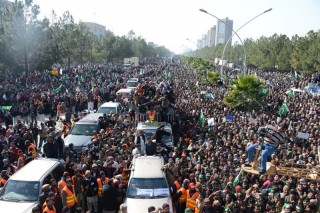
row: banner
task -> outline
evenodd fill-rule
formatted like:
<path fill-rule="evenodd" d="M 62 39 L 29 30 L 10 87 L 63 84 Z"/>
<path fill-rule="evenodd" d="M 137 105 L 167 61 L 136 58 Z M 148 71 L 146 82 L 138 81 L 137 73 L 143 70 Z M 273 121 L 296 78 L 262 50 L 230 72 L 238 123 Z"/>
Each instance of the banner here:
<path fill-rule="evenodd" d="M 297 135 L 298 138 L 307 139 L 309 138 L 309 134 L 308 133 L 298 132 L 298 137 Z"/>
<path fill-rule="evenodd" d="M 307 89 L 308 93 L 313 94 L 315 94 L 320 95 L 320 86 L 319 88 L 318 84 L 312 83 L 308 83 Z"/>
<path fill-rule="evenodd" d="M 208 126 L 210 127 L 215 125 L 214 120 L 214 118 L 212 118 L 208 119 L 207 123 L 208 121 Z"/>
<path fill-rule="evenodd" d="M 232 114 L 228 114 L 226 117 L 226 121 L 231 122 L 233 122 L 233 115 Z"/>
<path fill-rule="evenodd" d="M 51 75 L 58 75 L 59 73 L 59 71 L 55 69 L 54 69 L 52 70 L 51 71 Z"/>
<path fill-rule="evenodd" d="M 2 106 L 1 109 L 4 110 L 9 110 L 13 107 L 11 106 Z"/>

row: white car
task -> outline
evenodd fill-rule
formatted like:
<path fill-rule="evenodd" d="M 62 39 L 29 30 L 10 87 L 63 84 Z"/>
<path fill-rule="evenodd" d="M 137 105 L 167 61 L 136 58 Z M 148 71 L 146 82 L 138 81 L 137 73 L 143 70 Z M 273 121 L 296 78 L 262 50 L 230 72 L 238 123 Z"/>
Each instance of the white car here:
<path fill-rule="evenodd" d="M 129 88 L 135 89 L 138 85 L 139 83 L 139 79 L 137 78 L 129 78 L 126 84 L 126 87 Z"/>
<path fill-rule="evenodd" d="M 174 212 L 173 209 L 173 205 L 171 196 L 169 186 L 164 173 L 161 169 L 164 164 L 163 158 L 159 156 L 141 156 L 133 158 L 133 163 L 131 169 L 131 173 L 130 178 L 128 184 L 126 201 L 128 212 L 133 213 L 138 213 L 147 212 L 148 207 L 152 206 L 157 207 L 161 207 L 165 203 L 169 204 L 170 208 L 170 212 Z"/>
<path fill-rule="evenodd" d="M 106 102 L 104 103 L 98 108 L 97 113 L 108 114 L 106 115 L 111 114 L 116 114 L 121 112 L 123 108 L 121 104 L 122 103 L 116 102 Z"/>
<path fill-rule="evenodd" d="M 39 197 L 42 191 L 42 186 L 45 184 L 50 184 L 50 180 L 53 178 L 57 181 L 59 181 L 64 171 L 63 162 L 57 159 L 35 159 L 16 172 L 13 176 L 11 176 L 5 185 L 2 189 L 0 193 L 0 208 L 1 212 L 20 213 L 31 213 L 33 208 L 39 204 Z"/>

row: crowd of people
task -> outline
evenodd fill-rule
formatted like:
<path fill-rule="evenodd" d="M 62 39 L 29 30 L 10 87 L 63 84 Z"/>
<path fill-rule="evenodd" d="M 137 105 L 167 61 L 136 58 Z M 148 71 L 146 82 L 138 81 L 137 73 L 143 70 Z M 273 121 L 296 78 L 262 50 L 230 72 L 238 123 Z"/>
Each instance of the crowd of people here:
<path fill-rule="evenodd" d="M 63 158 L 65 163 L 65 171 L 60 180 L 52 180 L 44 186 L 37 212 L 77 212 L 128 212 L 124 201 L 126 188 L 130 175 L 130 165 L 133 157 L 139 155 L 162 155 L 167 163 L 163 168 L 168 178 L 175 207 L 177 213 L 194 212 L 198 213 L 217 212 L 318 212 L 320 207 L 320 181 L 304 179 L 288 175 L 266 174 L 255 175 L 241 171 L 241 165 L 249 163 L 247 148 L 259 141 L 258 129 L 263 126 L 285 124 L 286 149 L 276 148 L 268 160 L 272 160 L 277 163 L 285 161 L 305 167 L 316 167 L 320 164 L 318 151 L 320 142 L 319 131 L 320 105 L 319 96 L 310 94 L 305 91 L 297 92 L 292 96 L 287 96 L 286 91 L 291 88 L 304 89 L 313 77 L 305 77 L 297 81 L 292 73 L 266 72 L 255 70 L 256 75 L 265 81 L 269 91 L 265 101 L 267 105 L 258 111 L 244 111 L 227 107 L 222 100 L 229 89 L 224 85 L 210 84 L 203 82 L 200 76 L 190 69 L 178 58 L 172 59 L 145 59 L 140 62 L 141 67 L 124 71 L 120 65 L 110 64 L 63 70 L 62 75 L 54 76 L 37 72 L 10 79 L 2 84 L 1 106 L 11 106 L 2 108 L 0 115 L 3 125 L 0 136 L 0 153 L 1 186 L 3 186 L 10 176 L 37 156 Z M 96 109 L 104 102 L 117 100 L 123 101 L 116 96 L 116 91 L 125 87 L 125 83 L 129 77 L 138 77 L 140 82 L 133 96 L 124 104 L 124 114 L 115 116 L 101 131 L 94 134 L 90 148 L 78 152 L 71 146 L 64 147 L 63 138 L 84 111 Z M 145 133 L 136 131 L 136 122 L 144 116 L 150 119 L 156 119 L 153 110 L 157 110 L 157 119 L 171 123 L 174 140 L 174 147 L 168 147 L 161 143 L 161 134 L 156 135 L 154 139 L 139 137 Z M 170 212 L 167 204 L 147 208 L 145 212 Z M 279 115 L 278 110 L 286 99 L 289 111 L 286 115 Z M 298 138 L 298 132 L 307 133 L 307 138 Z M 145 140 L 145 148 L 141 151 L 141 140 Z M 205 118 L 203 122 L 198 122 L 201 114 Z M 50 117 L 46 122 L 44 114 Z M 60 121 L 63 128 L 59 128 Z"/>

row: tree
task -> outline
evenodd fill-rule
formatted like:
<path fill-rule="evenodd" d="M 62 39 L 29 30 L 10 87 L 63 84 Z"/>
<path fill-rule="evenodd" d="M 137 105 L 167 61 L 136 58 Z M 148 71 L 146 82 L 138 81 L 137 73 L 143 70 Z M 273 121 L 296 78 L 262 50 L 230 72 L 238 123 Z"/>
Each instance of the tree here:
<path fill-rule="evenodd" d="M 264 89 L 264 82 L 254 75 L 238 75 L 236 80 L 231 81 L 233 82 L 228 86 L 230 90 L 228 92 L 224 99 L 224 103 L 228 106 L 232 108 L 240 108 L 246 110 L 258 109 L 263 107 L 264 106 L 263 97 L 266 96 L 261 94 L 261 90 Z"/>
<path fill-rule="evenodd" d="M 43 39 L 45 36 L 47 28 L 49 23 L 47 19 L 41 21 L 36 17 L 40 14 L 39 6 L 34 4 L 32 0 L 16 1 L 13 4 L 9 11 L 7 15 L 7 25 L 5 31 L 9 38 L 6 42 L 7 46 L 7 52 L 13 60 L 12 59 L 11 69 L 21 70 L 22 69 L 28 73 L 30 68 L 36 67 L 37 62 L 39 54 L 42 52 L 43 44 Z"/>

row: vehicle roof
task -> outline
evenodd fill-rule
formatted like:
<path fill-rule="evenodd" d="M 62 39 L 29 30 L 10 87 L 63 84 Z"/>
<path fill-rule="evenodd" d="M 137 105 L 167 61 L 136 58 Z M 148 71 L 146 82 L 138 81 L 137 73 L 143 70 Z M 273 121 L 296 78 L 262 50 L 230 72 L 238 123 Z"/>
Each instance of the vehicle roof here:
<path fill-rule="evenodd" d="M 171 130 L 172 128 L 170 123 L 162 122 L 155 122 L 149 123 L 143 122 L 139 122 L 137 126 L 137 129 L 157 129 L 159 126 L 164 124 L 164 126 L 165 124 L 164 129 L 168 130 L 169 129 Z"/>
<path fill-rule="evenodd" d="M 130 78 L 129 77 L 128 82 L 138 82 L 139 81 L 138 78 Z"/>
<path fill-rule="evenodd" d="M 107 102 L 103 103 L 100 107 L 116 107 L 121 104 L 118 102 Z"/>
<path fill-rule="evenodd" d="M 133 92 L 133 89 L 131 88 L 124 88 L 126 89 L 121 89 L 116 92 L 117 93 L 129 93 Z"/>
<path fill-rule="evenodd" d="M 80 119 L 77 123 L 94 123 L 98 122 L 99 117 L 103 116 L 103 113 L 89 113 L 91 114 L 87 114 L 84 118 Z"/>
<path fill-rule="evenodd" d="M 9 178 L 13 180 L 30 181 L 39 181 L 43 176 L 47 174 L 47 172 L 51 170 L 54 166 L 61 163 L 58 159 L 46 159 L 42 158 L 40 159 L 36 159 L 30 162 L 23 167 L 19 170 L 12 176 Z"/>
<path fill-rule="evenodd" d="M 133 168 L 133 170 L 131 174 L 131 177 L 138 178 L 155 178 L 164 177 L 164 173 L 162 172 L 161 168 L 164 164 L 164 161 L 162 157 L 158 156 L 140 156 L 135 158 L 134 159 L 132 170 Z"/>

